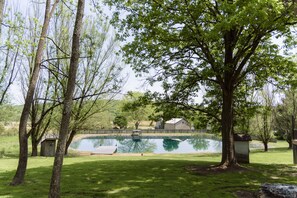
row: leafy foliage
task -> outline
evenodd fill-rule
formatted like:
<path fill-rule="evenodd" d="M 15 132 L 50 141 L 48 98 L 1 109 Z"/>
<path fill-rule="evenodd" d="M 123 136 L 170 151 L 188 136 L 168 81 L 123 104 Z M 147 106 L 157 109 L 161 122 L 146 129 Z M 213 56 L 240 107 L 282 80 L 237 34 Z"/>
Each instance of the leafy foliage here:
<path fill-rule="evenodd" d="M 289 145 L 289 148 L 292 148 L 292 131 L 297 125 L 296 121 L 297 113 L 297 104 L 296 102 L 297 98 L 296 93 L 296 89 L 293 85 L 287 89 L 283 91 L 284 96 L 282 99 L 281 103 L 279 104 L 275 107 L 274 116 L 274 129 L 276 130 L 276 134 L 275 134 L 279 139 L 283 139 L 287 141 Z"/>
<path fill-rule="evenodd" d="M 0 108 L 0 121 L 5 123 L 8 124 L 14 122 L 18 122 L 20 118 L 20 114 L 22 110 L 22 106 L 20 105 L 1 105 Z"/>
<path fill-rule="evenodd" d="M 272 140 L 273 136 L 273 116 L 274 96 L 275 98 L 273 91 L 267 86 L 265 86 L 265 90 L 264 88 L 260 93 L 259 100 L 258 102 L 260 103 L 261 107 L 259 107 L 257 112 L 253 120 L 251 128 L 252 128 L 253 133 L 264 145 L 264 151 L 268 151 L 268 142 Z"/>
<path fill-rule="evenodd" d="M 137 92 L 129 92 L 124 96 L 122 110 L 123 115 L 125 115 L 129 121 L 133 121 L 134 123 L 135 129 L 138 129 L 139 125 L 140 125 L 141 121 L 148 120 L 148 117 L 151 113 L 152 115 L 153 110 L 152 106 L 147 102 L 145 102 L 141 99 L 144 99 L 144 97 L 143 93 Z"/>
<path fill-rule="evenodd" d="M 126 60 L 134 69 L 140 75 L 152 74 L 148 77 L 151 83 L 161 81 L 164 89 L 164 94 L 159 94 L 162 98 L 184 106 L 204 112 L 215 117 L 220 121 L 223 140 L 223 151 L 221 164 L 227 164 L 227 166 L 236 161 L 234 158 L 233 133 L 235 120 L 234 116 L 236 91 L 249 76 L 253 75 L 258 86 L 267 80 L 276 79 L 283 75 L 290 77 L 295 64 L 279 53 L 280 48 L 272 42 L 272 36 L 279 37 L 285 35 L 292 36 L 290 26 L 297 23 L 294 2 L 273 1 L 267 0 L 260 1 L 256 0 L 244 1 L 237 0 L 231 1 L 178 1 L 174 0 L 158 1 L 141 0 L 137 1 L 123 0 L 104 0 L 108 5 L 116 7 L 113 20 L 119 31 L 119 37 L 123 40 L 133 36 L 132 41 L 126 43 L 123 49 Z M 219 94 L 211 94 L 218 99 L 210 101 L 218 103 L 217 108 L 220 113 L 218 117 L 203 106 L 195 101 L 203 87 L 208 92 L 213 90 Z M 121 10 L 125 12 L 124 17 L 120 14 Z"/>
<path fill-rule="evenodd" d="M 118 126 L 120 129 L 126 128 L 128 123 L 127 118 L 125 116 L 119 115 L 115 117 L 113 121 L 114 125 Z"/>

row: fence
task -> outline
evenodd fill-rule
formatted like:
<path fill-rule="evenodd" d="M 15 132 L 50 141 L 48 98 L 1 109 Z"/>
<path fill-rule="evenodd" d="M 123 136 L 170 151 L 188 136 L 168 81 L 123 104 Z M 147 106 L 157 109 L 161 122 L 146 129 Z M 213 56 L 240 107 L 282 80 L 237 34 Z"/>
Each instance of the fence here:
<path fill-rule="evenodd" d="M 79 134 L 116 134 L 125 133 L 132 134 L 133 130 L 134 131 L 136 130 L 128 129 L 101 129 L 99 130 L 83 130 L 79 131 Z M 137 131 L 141 132 L 142 134 L 145 133 L 165 133 L 163 134 L 170 133 L 205 133 L 206 131 L 206 129 L 200 130 L 174 130 L 156 129 L 142 129 Z"/>

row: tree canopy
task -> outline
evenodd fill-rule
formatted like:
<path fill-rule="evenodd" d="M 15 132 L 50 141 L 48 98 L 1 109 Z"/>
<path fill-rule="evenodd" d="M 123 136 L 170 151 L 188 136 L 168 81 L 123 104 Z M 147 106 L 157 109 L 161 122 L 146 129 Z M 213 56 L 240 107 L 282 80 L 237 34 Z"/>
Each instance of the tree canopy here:
<path fill-rule="evenodd" d="M 115 117 L 113 123 L 121 129 L 126 128 L 128 123 L 127 118 L 125 116 L 119 115 Z"/>
<path fill-rule="evenodd" d="M 151 82 L 161 81 L 166 95 L 170 93 L 170 100 L 196 107 L 199 111 L 200 106 L 194 101 L 202 88 L 219 87 L 217 100 L 221 101 L 221 107 L 217 110 L 221 110 L 221 128 L 223 140 L 222 166 L 230 166 L 236 164 L 233 135 L 234 122 L 234 103 L 236 90 L 245 79 L 252 78 L 259 84 L 266 80 L 278 79 L 280 75 L 286 73 L 287 77 L 293 67 L 293 63 L 280 54 L 280 47 L 273 42 L 272 37 L 286 36 L 292 38 L 290 27 L 296 23 L 297 19 L 294 12 L 295 8 L 294 2 L 286 2 L 278 0 L 255 0 L 245 1 L 235 0 L 231 1 L 215 0 L 196 1 L 188 0 L 183 1 L 173 0 L 140 0 L 136 1 L 126 0 L 106 0 L 107 5 L 115 6 L 113 21 L 118 28 L 120 38 L 127 41 L 123 49 L 127 61 L 139 75 L 148 75 Z"/>

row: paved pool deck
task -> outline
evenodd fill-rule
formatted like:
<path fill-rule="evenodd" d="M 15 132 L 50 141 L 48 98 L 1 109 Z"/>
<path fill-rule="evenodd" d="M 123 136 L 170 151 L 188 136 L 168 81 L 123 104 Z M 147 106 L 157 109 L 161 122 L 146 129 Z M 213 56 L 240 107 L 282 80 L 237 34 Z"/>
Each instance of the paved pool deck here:
<path fill-rule="evenodd" d="M 208 135 L 205 133 L 142 133 L 141 132 L 140 137 L 168 137 L 166 136 L 172 137 L 170 136 L 177 137 L 190 136 L 194 136 L 199 134 L 204 135 L 202 134 Z M 122 137 L 120 136 L 127 137 L 131 137 L 132 133 L 116 133 L 118 134 L 112 133 L 114 134 L 78 134 L 74 137 L 73 141 L 79 140 L 84 138 L 93 137 Z"/>

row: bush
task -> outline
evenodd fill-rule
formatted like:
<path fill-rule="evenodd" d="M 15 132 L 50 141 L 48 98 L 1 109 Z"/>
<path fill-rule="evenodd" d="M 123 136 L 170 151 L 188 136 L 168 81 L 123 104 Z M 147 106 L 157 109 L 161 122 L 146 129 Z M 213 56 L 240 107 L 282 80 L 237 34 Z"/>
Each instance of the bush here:
<path fill-rule="evenodd" d="M 116 116 L 113 122 L 114 124 L 115 125 L 119 127 L 120 129 L 127 128 L 127 126 L 128 122 L 126 117 L 119 115 L 121 116 Z"/>

